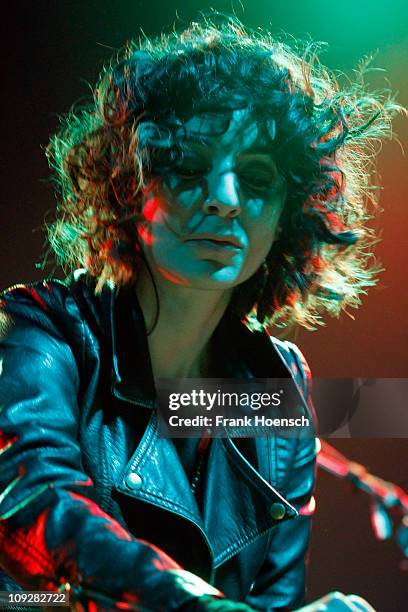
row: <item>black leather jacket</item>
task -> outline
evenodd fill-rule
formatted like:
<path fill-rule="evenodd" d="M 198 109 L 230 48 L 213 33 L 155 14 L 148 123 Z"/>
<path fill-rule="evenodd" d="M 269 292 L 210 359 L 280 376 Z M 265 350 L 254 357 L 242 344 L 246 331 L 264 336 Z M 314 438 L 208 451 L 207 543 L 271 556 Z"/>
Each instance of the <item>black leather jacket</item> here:
<path fill-rule="evenodd" d="M 115 609 L 115 602 L 128 602 L 128 609 L 173 611 L 213 586 L 232 600 L 245 601 L 257 610 L 291 610 L 303 604 L 305 556 L 308 544 L 312 488 L 314 484 L 315 448 L 314 438 L 279 438 L 274 435 L 253 440 L 214 439 L 210 446 L 202 512 L 198 508 L 172 440 L 158 437 L 154 385 L 141 309 L 128 289 L 117 292 L 107 286 L 99 296 L 94 295 L 92 280 L 78 272 L 65 283 L 54 280 L 13 287 L 2 295 L 2 370 L 0 400 L 0 566 L 3 570 L 1 589 L 56 590 L 69 582 L 74 598 L 84 602 L 85 609 Z M 296 346 L 271 338 L 264 332 L 251 332 L 237 320 L 228 330 L 229 351 L 245 356 L 254 377 L 292 377 L 303 399 L 310 406 L 305 364 Z M 206 581 L 194 583 L 190 571 Z"/>

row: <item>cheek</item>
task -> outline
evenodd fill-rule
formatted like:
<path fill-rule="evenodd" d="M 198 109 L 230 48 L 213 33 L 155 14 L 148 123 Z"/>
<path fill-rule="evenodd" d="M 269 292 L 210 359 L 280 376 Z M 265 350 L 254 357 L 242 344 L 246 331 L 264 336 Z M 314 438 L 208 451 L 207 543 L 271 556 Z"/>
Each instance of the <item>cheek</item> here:
<path fill-rule="evenodd" d="M 252 200 L 247 209 L 248 212 L 243 220 L 249 238 L 251 249 L 258 250 L 262 250 L 263 245 L 267 245 L 264 248 L 268 251 L 272 245 L 274 239 L 276 235 L 282 208 L 283 202 L 281 198 L 277 198 L 270 202 L 266 203 L 261 200 Z"/>
<path fill-rule="evenodd" d="M 266 204 L 259 200 L 252 201 L 253 205 L 247 208 L 249 213 L 243 220 L 248 237 L 249 245 L 249 250 L 246 265 L 246 274 L 252 274 L 258 269 L 265 259 L 270 250 L 277 235 L 279 222 L 283 204 L 283 198 L 279 198 Z"/>
<path fill-rule="evenodd" d="M 187 185 L 175 177 L 171 177 L 164 183 L 162 189 L 162 197 L 167 202 L 167 206 L 165 212 L 168 216 L 177 218 L 181 223 L 186 220 L 195 212 L 197 208 L 201 207 L 204 195 L 204 189 L 199 185 Z"/>
<path fill-rule="evenodd" d="M 272 246 L 274 239 L 273 232 L 258 232 L 254 238 L 250 237 L 250 248 L 247 260 L 247 264 L 254 273 L 264 261 L 270 250 Z"/>
<path fill-rule="evenodd" d="M 183 234 L 192 216 L 201 205 L 202 191 L 200 187 L 195 186 L 191 189 L 170 189 L 168 185 L 162 184 L 159 189 L 146 194 L 143 209 L 143 220 L 139 227 L 139 233 L 142 240 L 147 246 L 151 246 L 158 240 L 162 241 L 166 239 L 166 234 L 169 232 L 178 235 Z"/>

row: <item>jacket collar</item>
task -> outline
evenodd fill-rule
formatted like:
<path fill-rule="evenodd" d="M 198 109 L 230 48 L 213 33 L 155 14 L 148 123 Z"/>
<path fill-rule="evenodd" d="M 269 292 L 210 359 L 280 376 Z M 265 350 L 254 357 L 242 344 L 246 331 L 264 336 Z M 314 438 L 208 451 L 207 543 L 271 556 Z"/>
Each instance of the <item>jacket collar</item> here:
<path fill-rule="evenodd" d="M 75 292 L 76 297 L 99 329 L 99 333 L 107 340 L 109 335 L 109 351 L 112 357 L 112 389 L 115 395 L 123 400 L 149 408 L 154 408 L 156 397 L 152 366 L 148 347 L 147 334 L 143 313 L 137 299 L 135 291 L 131 288 L 122 288 L 118 291 L 112 286 L 105 287 L 97 301 L 94 295 L 95 282 L 83 269 L 79 269 L 69 278 L 68 283 Z M 271 336 L 265 331 L 252 332 L 241 322 L 231 316 L 224 316 L 216 331 L 223 349 L 229 346 L 231 355 L 239 353 L 245 357 L 253 376 L 260 378 L 291 378 L 303 403 L 308 411 L 303 390 L 303 380 L 297 364 L 284 343 Z"/>
<path fill-rule="evenodd" d="M 156 397 L 152 366 L 148 347 L 147 332 L 142 311 L 136 296 L 136 292 L 129 289 L 121 289 L 116 296 L 114 291 L 111 292 L 111 305 L 110 310 L 112 342 L 113 374 L 113 382 L 112 386 L 114 394 L 119 398 L 149 408 L 154 408 Z"/>
<path fill-rule="evenodd" d="M 112 343 L 112 362 L 113 376 L 112 389 L 117 398 L 148 408 L 155 407 L 156 395 L 152 366 L 148 347 L 147 334 L 143 313 L 133 289 L 122 289 L 117 293 L 112 290 L 110 294 L 110 324 Z M 220 348 L 219 354 L 228 351 L 227 360 L 224 354 L 219 363 L 224 362 L 238 354 L 244 357 L 252 375 L 257 378 L 292 378 L 302 403 L 306 405 L 299 369 L 293 358 L 288 358 L 288 351 L 282 342 L 268 335 L 266 331 L 252 332 L 240 321 L 227 313 L 218 326 L 215 332 Z"/>

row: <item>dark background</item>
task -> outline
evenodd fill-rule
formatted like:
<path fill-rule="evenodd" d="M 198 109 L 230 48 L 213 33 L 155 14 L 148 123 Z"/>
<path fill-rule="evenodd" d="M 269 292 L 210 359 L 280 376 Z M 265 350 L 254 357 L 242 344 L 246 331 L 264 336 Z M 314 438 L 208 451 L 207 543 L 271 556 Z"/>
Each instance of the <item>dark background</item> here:
<path fill-rule="evenodd" d="M 148 36 L 199 17 L 198 12 L 212 6 L 221 12 L 235 13 L 248 26 L 269 28 L 278 33 L 282 29 L 293 35 L 327 41 L 329 45 L 322 58 L 325 64 L 352 77 L 352 68 L 363 55 L 378 51 L 375 64 L 387 71 L 373 75 L 373 87 L 390 87 L 399 92 L 398 100 L 408 106 L 408 14 L 405 2 L 397 0 L 327 2 L 322 0 L 286 1 L 201 2 L 182 0 L 167 3 L 163 0 L 117 1 L 42 1 L 18 3 L 3 9 L 2 96 L 5 106 L 2 112 L 3 155 L 1 187 L 2 193 L 1 288 L 16 282 L 37 280 L 45 273 L 34 267 L 40 261 L 44 238 L 40 229 L 47 211 L 53 208 L 55 200 L 47 179 L 48 171 L 43 149 L 58 124 L 57 115 L 68 111 L 73 102 L 89 95 L 89 83 L 93 83 L 104 62 L 128 39 L 139 35 L 141 27 Z M 315 376 L 340 377 L 408 377 L 407 354 L 408 327 L 405 320 L 407 309 L 407 182 L 406 161 L 398 141 L 384 143 L 379 159 L 380 182 L 384 187 L 381 198 L 382 214 L 376 225 L 384 237 L 376 252 L 386 270 L 382 273 L 379 284 L 364 298 L 362 306 L 314 333 L 298 329 L 291 336 L 306 354 Z M 354 494 L 348 484 L 325 473 L 319 473 L 317 494 L 318 508 L 314 529 L 309 577 L 309 601 L 333 589 L 362 594 L 380 612 L 407 610 L 408 592 L 408 570 L 400 571 L 401 554 L 394 541 L 376 542 L 369 523 L 368 500 L 363 494 Z M 408 440 L 336 440 L 334 444 L 353 459 L 365 464 L 375 473 L 408 489 Z M 400 118 L 395 123 L 395 131 L 407 149 L 407 121 Z"/>

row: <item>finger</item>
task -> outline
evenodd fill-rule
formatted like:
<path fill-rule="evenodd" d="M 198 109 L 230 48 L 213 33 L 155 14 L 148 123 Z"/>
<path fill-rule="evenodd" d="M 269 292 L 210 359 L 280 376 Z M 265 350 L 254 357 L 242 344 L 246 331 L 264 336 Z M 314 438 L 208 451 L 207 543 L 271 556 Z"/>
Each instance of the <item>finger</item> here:
<path fill-rule="evenodd" d="M 320 605 L 316 608 L 316 612 L 361 612 L 361 608 L 357 608 L 347 595 L 340 592 L 331 592 L 316 602 L 314 603 Z M 314 608 L 312 612 L 315 612 Z"/>
<path fill-rule="evenodd" d="M 353 606 L 355 605 L 351 603 L 347 596 L 340 592 L 331 592 L 305 607 L 303 607 L 297 612 L 362 612 Z"/>
<path fill-rule="evenodd" d="M 365 612 L 376 612 L 375 610 L 368 602 L 358 595 L 351 594 L 347 596 L 349 599 L 355 606 L 358 612 L 362 611 Z"/>
<path fill-rule="evenodd" d="M 207 612 L 253 612 L 253 608 L 250 607 L 246 604 L 224 599 L 218 599 L 207 602 L 203 608 Z"/>

